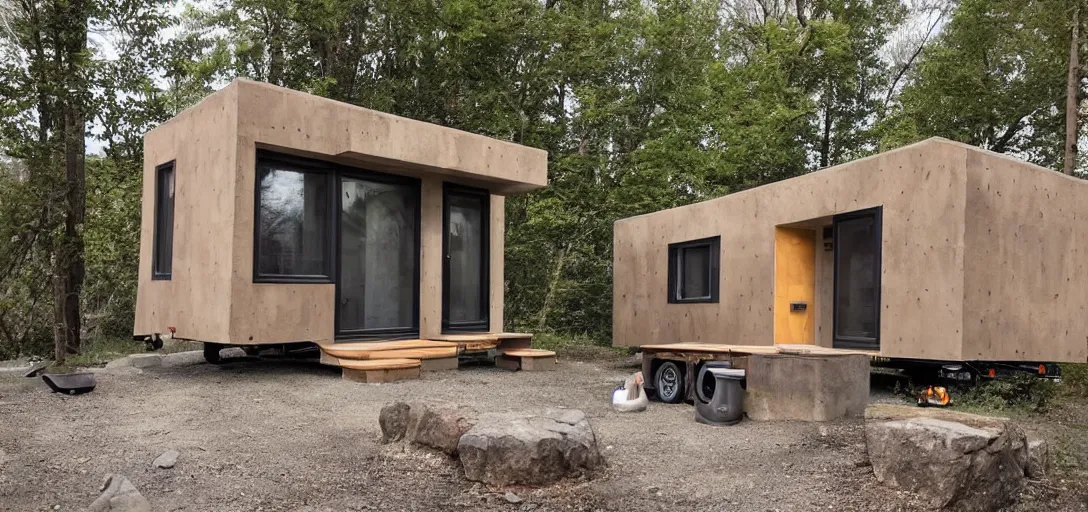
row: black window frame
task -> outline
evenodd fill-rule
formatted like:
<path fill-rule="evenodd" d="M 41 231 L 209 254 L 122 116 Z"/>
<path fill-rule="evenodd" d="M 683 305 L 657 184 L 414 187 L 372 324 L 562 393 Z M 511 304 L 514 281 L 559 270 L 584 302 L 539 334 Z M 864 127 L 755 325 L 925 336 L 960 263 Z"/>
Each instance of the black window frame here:
<path fill-rule="evenodd" d="M 360 168 L 347 166 L 337 166 L 334 177 L 335 213 L 332 223 L 333 235 L 335 246 L 335 275 L 334 340 L 340 342 L 354 340 L 387 340 L 412 339 L 419 338 L 421 273 L 422 234 L 421 227 L 423 213 L 421 180 L 413 177 L 387 174 Z M 416 243 L 414 258 L 412 325 L 407 327 L 369 328 L 341 330 L 340 305 L 342 294 L 340 280 L 342 259 L 340 258 L 342 231 L 340 227 L 340 218 L 343 198 L 341 184 L 344 178 L 411 186 L 414 192 L 416 200 L 416 221 L 414 227 L 414 235 Z"/>
<path fill-rule="evenodd" d="M 485 189 L 471 187 L 448 182 L 443 182 L 442 225 L 442 252 L 443 256 L 441 328 L 442 334 L 457 333 L 485 333 L 490 331 L 490 307 L 491 303 L 490 292 L 490 281 L 491 256 L 490 252 L 491 236 L 491 207 L 490 192 Z M 450 261 L 449 246 L 449 202 L 448 198 L 451 193 L 456 195 L 473 196 L 480 198 L 483 206 L 481 216 L 483 235 L 481 257 L 481 308 L 483 319 L 469 322 L 453 322 L 449 321 L 450 304 L 449 265 Z"/>
<path fill-rule="evenodd" d="M 336 280 L 337 263 L 336 258 L 336 242 L 338 227 L 336 207 L 339 203 L 338 198 L 331 197 L 339 191 L 339 176 L 340 166 L 334 163 L 289 155 L 262 149 L 257 149 L 254 170 L 253 265 L 253 282 L 264 284 L 333 284 Z M 325 192 L 326 218 L 326 238 L 323 250 L 323 274 L 306 275 L 300 274 L 262 274 L 259 267 L 260 257 L 260 242 L 261 172 L 263 163 L 272 163 L 291 171 L 312 174 L 324 174 L 328 181 Z"/>
<path fill-rule="evenodd" d="M 881 334 L 880 329 L 882 302 L 882 285 L 881 280 L 883 263 L 882 256 L 882 206 L 835 215 L 832 220 L 833 238 L 833 262 L 832 343 L 833 348 L 879 350 Z M 871 216 L 874 220 L 874 256 L 876 260 L 874 267 L 874 285 L 876 292 L 874 308 L 875 312 L 876 333 L 874 337 L 840 336 L 838 332 L 839 275 L 840 233 L 839 226 L 841 222 Z"/>
<path fill-rule="evenodd" d="M 175 228 L 176 195 L 177 185 L 176 160 L 172 160 L 155 167 L 155 193 L 152 258 L 152 269 L 151 276 L 152 280 L 172 280 L 173 241 Z M 173 192 L 169 207 L 170 226 L 168 231 L 164 233 L 160 228 L 165 214 L 164 209 L 164 175 L 170 173 Z M 163 250 L 169 251 L 164 258 L 168 263 L 168 269 L 159 268 L 160 254 Z"/>
<path fill-rule="evenodd" d="M 720 249 L 721 235 L 693 240 L 668 244 L 668 287 L 667 291 L 668 303 L 673 304 L 712 303 L 718 303 L 720 299 Z M 709 247 L 708 268 L 709 296 L 685 298 L 681 297 L 678 285 L 680 281 L 683 263 L 680 256 L 684 250 L 699 247 Z"/>

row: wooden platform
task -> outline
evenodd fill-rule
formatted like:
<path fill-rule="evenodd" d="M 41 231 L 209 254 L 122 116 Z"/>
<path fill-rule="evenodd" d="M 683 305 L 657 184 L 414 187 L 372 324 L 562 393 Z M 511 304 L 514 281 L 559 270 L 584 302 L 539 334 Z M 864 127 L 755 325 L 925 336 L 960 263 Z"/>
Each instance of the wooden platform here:
<path fill-rule="evenodd" d="M 814 345 L 794 344 L 764 345 L 737 345 L 690 343 L 678 343 L 674 344 L 644 345 L 639 347 L 643 352 L 697 353 L 735 355 L 750 355 L 757 354 L 764 355 L 783 354 L 806 355 L 859 355 L 878 356 L 878 351 L 867 351 L 827 348 Z"/>
<path fill-rule="evenodd" d="M 413 360 L 420 364 L 416 367 L 424 371 L 457 369 L 459 357 L 463 354 L 475 354 L 483 357 L 495 350 L 501 352 L 515 350 L 531 350 L 532 333 L 474 333 L 472 334 L 447 334 L 418 339 L 387 341 L 367 341 L 328 343 L 320 344 L 320 363 L 342 367 L 353 372 L 373 370 L 362 370 L 356 363 L 372 361 L 403 360 Z M 539 355 L 526 357 L 540 359 Z M 554 363 L 554 353 L 550 354 Z M 542 363 L 534 366 L 546 366 Z"/>
<path fill-rule="evenodd" d="M 513 371 L 521 370 L 526 371 L 543 371 L 556 369 L 557 363 L 556 353 L 552 351 L 527 348 L 512 349 L 504 350 L 496 357 L 495 363 L 497 367 Z"/>

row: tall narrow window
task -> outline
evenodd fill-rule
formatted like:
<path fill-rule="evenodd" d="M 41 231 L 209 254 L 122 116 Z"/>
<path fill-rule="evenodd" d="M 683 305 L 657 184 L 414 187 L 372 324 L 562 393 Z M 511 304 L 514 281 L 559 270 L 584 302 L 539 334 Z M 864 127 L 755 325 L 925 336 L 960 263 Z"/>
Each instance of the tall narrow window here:
<path fill-rule="evenodd" d="M 838 215 L 834 219 L 834 333 L 833 346 L 837 348 L 854 348 L 879 349 L 882 209 L 878 208 Z"/>
<path fill-rule="evenodd" d="M 692 241 L 670 244 L 668 250 L 668 303 L 678 303 L 719 302 L 719 281 L 720 237 L 711 237 Z"/>
<path fill-rule="evenodd" d="M 157 280 L 170 280 L 172 275 L 172 255 L 174 215 L 175 173 L 175 162 L 170 162 L 156 167 L 156 177 L 155 220 L 153 240 L 152 279 Z"/>
<path fill-rule="evenodd" d="M 444 249 L 445 253 L 443 285 L 443 331 L 448 332 L 487 332 L 489 328 L 489 258 L 488 247 L 490 238 L 489 217 L 490 196 L 487 190 L 475 189 L 446 183 L 444 197 Z"/>
<path fill-rule="evenodd" d="M 332 244 L 331 229 L 332 207 L 336 204 L 331 199 L 331 168 L 320 168 L 322 164 L 259 156 L 257 168 L 257 236 L 255 266 L 255 282 L 332 282 Z"/>

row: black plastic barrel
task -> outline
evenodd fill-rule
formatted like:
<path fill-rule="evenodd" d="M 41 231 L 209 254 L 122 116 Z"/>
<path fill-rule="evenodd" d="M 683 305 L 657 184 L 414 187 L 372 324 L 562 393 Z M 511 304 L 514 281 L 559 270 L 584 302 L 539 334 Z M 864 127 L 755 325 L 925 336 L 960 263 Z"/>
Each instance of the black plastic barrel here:
<path fill-rule="evenodd" d="M 743 418 L 744 397 L 745 391 L 742 386 L 742 382 L 745 378 L 745 370 L 718 367 L 717 365 L 705 365 L 700 372 L 697 382 L 698 389 L 695 402 L 696 420 L 701 423 L 713 425 L 732 425 L 738 423 Z M 710 378 L 714 380 L 713 392 L 708 401 L 704 400 L 705 392 L 710 386 L 704 386 L 705 380 Z"/>

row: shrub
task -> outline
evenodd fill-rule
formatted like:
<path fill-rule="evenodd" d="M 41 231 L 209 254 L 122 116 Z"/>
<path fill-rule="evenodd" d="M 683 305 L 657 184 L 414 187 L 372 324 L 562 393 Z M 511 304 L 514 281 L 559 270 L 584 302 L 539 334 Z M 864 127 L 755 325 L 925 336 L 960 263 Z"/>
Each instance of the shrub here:
<path fill-rule="evenodd" d="M 1058 391 L 1058 386 L 1054 381 L 1025 374 L 982 382 L 961 392 L 959 396 L 954 398 L 958 404 L 999 410 L 1015 408 L 1025 408 L 1034 412 L 1041 412 L 1045 410 Z"/>

